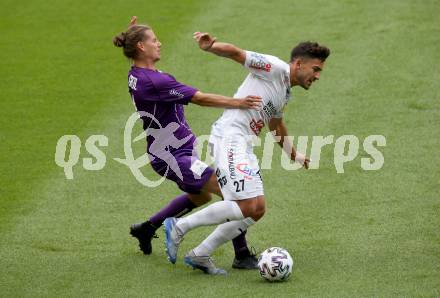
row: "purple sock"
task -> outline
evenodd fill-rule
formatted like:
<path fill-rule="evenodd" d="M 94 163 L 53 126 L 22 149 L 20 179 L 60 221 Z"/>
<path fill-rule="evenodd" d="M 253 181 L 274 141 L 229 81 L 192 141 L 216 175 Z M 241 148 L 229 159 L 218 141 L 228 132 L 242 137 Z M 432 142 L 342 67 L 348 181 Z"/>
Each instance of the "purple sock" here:
<path fill-rule="evenodd" d="M 189 198 L 187 194 L 184 194 L 177 197 L 171 201 L 168 205 L 163 208 L 158 212 L 152 216 L 149 220 L 156 228 L 160 227 L 165 219 L 169 217 L 180 217 L 188 213 L 196 207 Z"/>
<path fill-rule="evenodd" d="M 232 240 L 232 241 L 234 248 L 235 254 L 238 259 L 243 258 L 249 255 L 249 250 L 247 246 L 247 242 L 245 237 L 246 231 L 243 232 Z"/>

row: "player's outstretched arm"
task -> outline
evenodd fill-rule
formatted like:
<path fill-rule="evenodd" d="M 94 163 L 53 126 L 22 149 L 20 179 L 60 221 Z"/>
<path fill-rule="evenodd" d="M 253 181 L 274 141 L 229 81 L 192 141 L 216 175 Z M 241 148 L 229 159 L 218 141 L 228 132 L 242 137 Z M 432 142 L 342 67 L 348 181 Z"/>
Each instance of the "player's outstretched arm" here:
<path fill-rule="evenodd" d="M 232 44 L 220 42 L 217 42 L 215 37 L 212 37 L 209 33 L 195 32 L 194 35 L 194 39 L 198 42 L 199 46 L 202 50 L 210 52 L 219 56 L 229 58 L 243 65 L 246 59 L 246 54 L 244 50 Z"/>
<path fill-rule="evenodd" d="M 262 100 L 261 97 L 249 95 L 245 98 L 239 99 L 228 97 L 220 95 L 207 93 L 203 93 L 198 90 L 191 99 L 192 103 L 202 106 L 216 107 L 225 108 L 250 109 L 260 109 Z"/>
<path fill-rule="evenodd" d="M 298 162 L 303 165 L 305 169 L 309 168 L 310 159 L 304 155 L 296 151 L 296 149 L 288 138 L 287 128 L 284 123 L 282 118 L 272 118 L 269 122 L 269 127 L 270 131 L 274 132 L 278 143 L 285 153 L 290 156 L 291 160 Z"/>

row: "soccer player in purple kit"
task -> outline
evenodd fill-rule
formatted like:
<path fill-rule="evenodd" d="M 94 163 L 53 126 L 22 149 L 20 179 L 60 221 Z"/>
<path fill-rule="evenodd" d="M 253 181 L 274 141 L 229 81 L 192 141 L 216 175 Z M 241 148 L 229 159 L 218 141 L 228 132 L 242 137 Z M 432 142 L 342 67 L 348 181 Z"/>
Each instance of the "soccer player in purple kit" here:
<path fill-rule="evenodd" d="M 161 59 L 160 52 L 161 44 L 151 28 L 146 25 L 137 25 L 137 17 L 132 17 L 127 30 L 114 37 L 113 42 L 116 47 L 122 47 L 124 55 L 134 62 L 128 74 L 128 85 L 132 100 L 143 121 L 143 127 L 147 134 L 147 152 L 150 158 L 150 162 L 155 172 L 175 182 L 184 193 L 174 199 L 166 206 L 143 223 L 133 224 L 130 228 L 130 234 L 138 239 L 140 248 L 144 254 L 152 254 L 151 241 L 156 231 L 167 217 L 180 217 L 211 200 L 212 193 L 222 196 L 214 171 L 198 159 L 194 149 L 196 138 L 185 119 L 183 104 L 193 103 L 204 106 L 245 109 L 258 109 L 261 104 L 261 98 L 256 96 L 250 96 L 240 99 L 236 99 L 219 95 L 203 93 L 192 87 L 178 82 L 172 75 L 159 71 L 156 67 L 156 63 Z M 232 267 L 240 269 L 257 269 L 257 259 L 248 249 L 244 232 L 233 239 L 235 257 Z"/>

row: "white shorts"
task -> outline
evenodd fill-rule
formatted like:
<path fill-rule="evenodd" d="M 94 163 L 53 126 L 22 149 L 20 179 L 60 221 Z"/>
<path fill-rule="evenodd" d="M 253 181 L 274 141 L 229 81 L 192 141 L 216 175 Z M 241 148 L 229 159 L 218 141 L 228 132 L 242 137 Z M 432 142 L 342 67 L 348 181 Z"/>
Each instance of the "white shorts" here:
<path fill-rule="evenodd" d="M 234 138 L 228 137 L 219 137 L 211 135 L 209 142 L 210 151 L 214 160 L 216 177 L 225 200 L 242 200 L 264 195 L 263 185 L 257 158 L 253 153 L 253 149 L 252 142 L 238 136 Z"/>

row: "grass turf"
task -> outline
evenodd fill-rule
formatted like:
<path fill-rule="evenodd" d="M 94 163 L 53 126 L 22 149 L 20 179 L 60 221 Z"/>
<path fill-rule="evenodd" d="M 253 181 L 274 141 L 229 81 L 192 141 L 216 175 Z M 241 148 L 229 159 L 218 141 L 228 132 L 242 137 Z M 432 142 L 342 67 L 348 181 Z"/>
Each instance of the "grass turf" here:
<path fill-rule="evenodd" d="M 260 1 L 245 5 L 235 1 L 143 1 L 103 3 L 99 1 L 50 3 L 42 1 L 28 1 L 19 6 L 14 1 L 3 1 L 1 15 L 0 69 L 2 73 L 0 111 L 1 142 L 0 229 L 0 295 L 5 297 L 22 296 L 234 296 L 243 295 L 263 296 L 340 297 L 381 296 L 434 297 L 440 295 L 439 170 L 437 156 L 440 108 L 438 91 L 439 71 L 439 4 L 434 1 L 371 1 L 367 3 L 352 1 L 302 3 L 282 1 L 270 4 Z M 302 39 L 319 40 L 333 50 L 320 81 L 307 92 L 295 88 L 285 117 L 292 135 L 355 135 L 362 139 L 371 134 L 383 134 L 388 140 L 384 149 L 385 165 L 380 171 L 366 172 L 360 169 L 360 156 L 346 166 L 346 174 L 335 174 L 332 145 L 324 148 L 320 170 L 287 172 L 278 165 L 280 152 L 277 148 L 272 169 L 263 171 L 268 211 L 262 221 L 253 227 L 248 235 L 249 242 L 260 250 L 276 245 L 287 248 L 293 255 L 296 267 L 292 279 L 288 283 L 270 284 L 261 281 L 257 273 L 231 270 L 228 277 L 209 277 L 184 267 L 180 260 L 174 268 L 166 262 L 162 241 L 155 241 L 153 255 L 146 257 L 138 252 L 135 241 L 128 237 L 128 225 L 152 214 L 179 192 L 173 184 L 165 183 L 155 189 L 146 189 L 137 183 L 127 168 L 111 159 L 123 156 L 122 138 L 124 124 L 133 109 L 126 91 L 126 74 L 129 64 L 111 44 L 111 37 L 121 30 L 133 13 L 152 25 L 163 44 L 160 68 L 204 91 L 232 95 L 246 72 L 234 63 L 198 51 L 190 35 L 195 30 L 210 31 L 221 40 L 233 42 L 242 47 L 287 58 L 291 47 Z M 55 143 L 63 134 L 77 134 L 83 143 L 90 134 L 105 134 L 109 139 L 106 167 L 100 172 L 85 171 L 79 163 L 74 169 L 75 180 L 68 181 L 54 162 Z M 197 134 L 207 134 L 211 124 L 222 111 L 190 105 L 186 110 L 189 122 Z M 214 254 L 218 264 L 228 269 L 234 255 L 228 243 Z M 212 228 L 202 228 L 191 233 L 183 244 L 181 253 L 196 245 Z M 83 146 L 80 157 L 88 157 Z M 137 144 L 139 153 L 144 144 Z"/>

